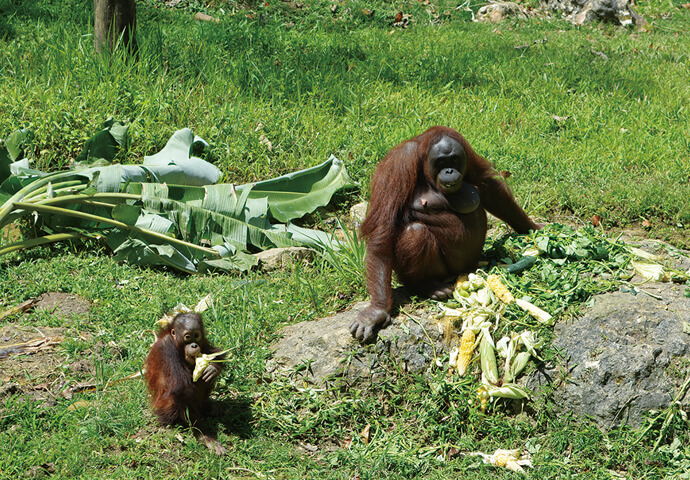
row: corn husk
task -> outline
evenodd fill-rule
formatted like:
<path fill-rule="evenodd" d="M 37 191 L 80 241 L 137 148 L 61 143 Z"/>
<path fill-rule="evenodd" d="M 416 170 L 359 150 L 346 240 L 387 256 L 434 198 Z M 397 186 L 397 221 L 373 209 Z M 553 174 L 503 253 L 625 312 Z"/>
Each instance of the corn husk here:
<path fill-rule="evenodd" d="M 640 249 L 635 247 L 627 246 L 628 250 L 634 255 L 641 258 L 655 262 L 662 260 L 663 256 L 653 254 Z"/>
<path fill-rule="evenodd" d="M 437 315 L 437 318 L 447 318 L 452 320 L 462 318 L 463 316 L 463 311 L 457 309 L 449 308 L 442 304 L 438 304 L 442 311 Z"/>
<path fill-rule="evenodd" d="M 490 455 L 479 452 L 473 452 L 468 455 L 473 456 L 480 456 L 485 464 L 489 464 L 494 466 L 507 468 L 514 472 L 525 473 L 523 466 L 532 467 L 531 457 L 528 452 L 524 452 L 520 449 L 514 449 L 510 450 L 502 449 L 497 449 L 494 453 Z"/>
<path fill-rule="evenodd" d="M 540 358 L 536 350 L 541 348 L 544 343 L 544 339 L 539 339 L 534 331 L 526 330 L 520 333 L 520 340 L 530 354 L 536 358 Z"/>
<path fill-rule="evenodd" d="M 181 313 L 190 313 L 192 310 L 182 303 L 178 303 L 174 308 L 164 314 L 160 319 L 156 321 L 156 325 L 157 325 L 164 329 L 170 325 L 175 316 Z"/>
<path fill-rule="evenodd" d="M 482 337 L 479 348 L 480 352 L 480 360 L 483 378 L 490 384 L 497 384 L 499 380 L 498 371 L 495 353 L 495 349 L 490 338 L 488 338 L 486 332 Z"/>
<path fill-rule="evenodd" d="M 509 383 L 515 380 L 528 364 L 531 358 L 531 354 L 528 352 L 519 352 L 512 360 L 510 364 L 509 370 L 505 376 L 504 375 L 504 380 Z"/>
<path fill-rule="evenodd" d="M 224 360 L 216 360 L 216 358 L 228 352 L 229 350 L 219 352 L 210 354 L 202 354 L 197 357 L 195 363 L 195 367 L 193 373 L 193 382 L 195 382 L 201 377 L 203 373 L 209 365 L 213 362 L 226 361 Z"/>
<path fill-rule="evenodd" d="M 169 326 L 175 316 L 181 313 L 189 313 L 193 312 L 197 313 L 201 313 L 205 311 L 213 305 L 212 299 L 212 295 L 208 294 L 197 303 L 193 310 L 182 303 L 178 303 L 174 308 L 164 314 L 160 319 L 156 321 L 156 325 L 163 329 Z"/>
<path fill-rule="evenodd" d="M 523 388 L 516 384 L 510 383 L 505 383 L 500 387 L 488 385 L 487 390 L 488 394 L 492 397 L 498 397 L 512 399 L 523 399 L 529 397 L 529 393 Z"/>
<path fill-rule="evenodd" d="M 488 287 L 484 287 L 471 294 L 470 297 L 471 299 L 473 295 L 476 295 L 476 300 L 478 304 L 484 307 L 489 306 L 492 302 L 492 298 L 491 291 Z"/>
<path fill-rule="evenodd" d="M 470 283 L 472 287 L 472 289 L 479 289 L 485 286 L 485 282 L 483 278 L 477 274 L 471 273 L 468 276 L 468 280 Z"/>
<path fill-rule="evenodd" d="M 196 306 L 194 308 L 194 312 L 199 313 L 201 313 L 205 311 L 213 306 L 213 299 L 211 294 L 208 294 L 198 302 Z"/>
<path fill-rule="evenodd" d="M 635 273 L 650 281 L 664 282 L 669 280 L 669 274 L 667 273 L 662 265 L 656 263 L 644 262 L 637 262 L 633 260 L 631 263 Z"/>

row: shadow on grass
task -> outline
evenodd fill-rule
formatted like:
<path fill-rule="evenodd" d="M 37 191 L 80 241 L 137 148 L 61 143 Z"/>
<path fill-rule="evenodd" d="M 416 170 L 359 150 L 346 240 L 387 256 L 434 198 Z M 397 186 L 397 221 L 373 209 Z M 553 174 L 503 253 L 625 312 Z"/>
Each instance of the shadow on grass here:
<path fill-rule="evenodd" d="M 29 2 L 21 0 L 0 0 L 0 38 L 2 38 L 3 31 L 2 30 L 3 25 L 8 25 L 11 27 L 14 22 L 22 22 L 26 21 L 33 22 L 40 21 L 45 23 L 60 22 L 70 22 L 77 21 L 81 23 L 86 20 L 93 20 L 93 2 L 87 2 L 87 8 L 81 3 L 59 0 L 48 0 L 40 2 Z M 10 29 L 14 32 L 14 28 Z"/>
<path fill-rule="evenodd" d="M 226 433 L 236 435 L 241 439 L 247 439 L 253 436 L 252 422 L 253 424 L 252 403 L 250 397 L 239 397 L 220 400 L 215 400 L 212 405 L 213 414 L 205 419 L 203 423 L 204 431 L 216 438 L 220 425 Z"/>

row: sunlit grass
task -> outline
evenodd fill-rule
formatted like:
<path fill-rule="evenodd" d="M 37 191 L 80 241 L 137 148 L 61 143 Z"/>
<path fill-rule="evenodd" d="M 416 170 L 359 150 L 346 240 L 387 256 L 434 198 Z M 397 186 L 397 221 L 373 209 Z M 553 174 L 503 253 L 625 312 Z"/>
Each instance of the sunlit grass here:
<path fill-rule="evenodd" d="M 340 3 L 334 14 L 330 2 L 252 2 L 247 6 L 225 1 L 184 1 L 174 10 L 155 0 L 138 1 L 139 58 L 98 58 L 93 52 L 91 3 L 74 0 L 25 2 L 0 0 L 0 138 L 20 127 L 29 127 L 34 135 L 29 157 L 36 169 L 65 169 L 108 116 L 132 121 L 130 145 L 118 160 L 138 163 L 144 155 L 159 151 L 174 130 L 188 126 L 212 145 L 209 157 L 224 173 L 227 182 L 247 183 L 318 164 L 333 154 L 342 159 L 361 188 L 338 207 L 344 218 L 348 205 L 365 198 L 375 163 L 395 144 L 439 123 L 457 128 L 480 153 L 511 174 L 509 184 L 529 212 L 549 220 L 567 214 L 584 223 L 597 213 L 606 227 L 636 225 L 646 218 L 653 223 L 652 235 L 668 236 L 686 247 L 690 220 L 689 41 L 685 31 L 690 15 L 680 2 L 643 2 L 637 7 L 651 22 L 643 31 L 598 25 L 576 28 L 558 20 L 480 24 L 468 22 L 469 14 L 449 1 L 391 3 L 357 0 Z M 690 461 L 681 447 L 649 453 L 654 439 L 624 429 L 604 434 L 587 421 L 555 416 L 549 401 L 535 401 L 523 415 L 499 409 L 483 416 L 469 401 L 473 395 L 469 382 L 445 383 L 442 370 L 398 376 L 364 390 L 334 387 L 322 392 L 267 379 L 264 366 L 280 327 L 332 314 L 364 298 L 363 245 L 348 235 L 348 246 L 308 265 L 297 264 L 270 275 L 192 277 L 116 263 L 98 248 L 42 248 L 6 257 L 0 267 L 1 310 L 51 290 L 77 294 L 92 302 L 91 314 L 68 323 L 46 311 L 3 319 L 4 324 L 66 327 L 70 340 L 58 350 L 67 364 L 83 357 L 94 364 L 96 390 L 37 402 L 28 393 L 34 384 L 20 385 L 23 393 L 0 396 L 0 478 L 20 478 L 53 470 L 59 478 L 251 478 L 257 472 L 271 478 L 516 478 L 454 453 L 527 446 L 538 460 L 528 478 L 610 478 L 611 472 L 631 478 L 675 478 Z M 212 342 L 233 352 L 216 392 L 219 399 L 229 403 L 218 438 L 232 447 L 229 457 L 215 458 L 183 430 L 158 430 L 148 410 L 143 382 L 133 379 L 104 389 L 105 384 L 139 371 L 150 344 L 155 319 L 180 302 L 191 305 L 210 292 L 215 304 L 205 315 Z M 406 30 L 390 25 L 398 9 L 413 16 Z M 193 21 L 196 10 L 217 16 L 221 23 Z M 51 379 L 75 383 L 68 368 L 61 368 Z M 673 423 L 671 431 L 686 442 L 683 425 Z M 368 444 L 360 433 L 369 425 Z"/>

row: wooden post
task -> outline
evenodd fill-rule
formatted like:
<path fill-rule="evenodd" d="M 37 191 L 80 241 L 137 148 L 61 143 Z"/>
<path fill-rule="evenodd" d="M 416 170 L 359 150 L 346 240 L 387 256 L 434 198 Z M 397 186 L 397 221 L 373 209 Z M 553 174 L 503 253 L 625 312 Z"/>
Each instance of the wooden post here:
<path fill-rule="evenodd" d="M 94 22 L 95 49 L 97 53 L 112 52 L 119 42 L 120 48 L 124 48 L 133 53 L 137 52 L 136 31 L 136 11 L 135 0 L 94 0 L 95 21 Z"/>

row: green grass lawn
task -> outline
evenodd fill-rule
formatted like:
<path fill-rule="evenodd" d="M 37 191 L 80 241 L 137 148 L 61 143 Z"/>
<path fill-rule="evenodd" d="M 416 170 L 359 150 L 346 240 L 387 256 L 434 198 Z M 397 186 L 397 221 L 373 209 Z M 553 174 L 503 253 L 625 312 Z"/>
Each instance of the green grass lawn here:
<path fill-rule="evenodd" d="M 647 219 L 650 235 L 687 248 L 690 219 L 690 40 L 687 34 L 690 12 L 679 0 L 642 2 L 635 8 L 651 22 L 642 30 L 596 25 L 577 28 L 557 19 L 482 24 L 469 21 L 469 13 L 446 1 L 392 3 L 356 0 L 336 3 L 307 0 L 302 3 L 183 0 L 174 10 L 155 0 L 138 1 L 139 58 L 98 58 L 93 51 L 93 6 L 89 0 L 0 0 L 0 139 L 23 126 L 34 132 L 29 157 L 35 169 L 65 169 L 108 116 L 131 121 L 130 144 L 119 160 L 138 164 L 144 155 L 159 151 L 174 131 L 188 126 L 212 145 L 207 157 L 223 171 L 225 182 L 247 183 L 315 165 L 335 154 L 361 187 L 337 206 L 339 214 L 367 196 L 369 178 L 378 160 L 393 146 L 437 123 L 457 128 L 480 154 L 511 174 L 509 185 L 529 213 L 544 220 L 584 224 L 598 214 L 606 231 L 639 226 Z M 50 354 L 54 367 L 20 370 L 20 394 L 8 394 L 6 371 L 0 373 L 0 479 L 47 475 L 57 478 L 477 478 L 515 478 L 519 475 L 484 466 L 475 458 L 450 453 L 528 447 L 535 460 L 527 478 L 680 478 L 690 467 L 687 426 L 681 420 L 668 426 L 662 448 L 651 454 L 658 427 L 644 435 L 624 428 L 606 434 L 584 420 L 556 415 L 549 401 L 535 402 L 521 415 L 499 408 L 484 416 L 468 403 L 474 388 L 470 382 L 443 383 L 444 371 L 401 376 L 362 391 L 300 389 L 266 377 L 263 366 L 280 326 L 328 315 L 366 297 L 363 275 L 355 268 L 337 267 L 318 259 L 310 266 L 295 265 L 275 274 L 189 276 L 117 263 L 97 246 L 41 248 L 5 257 L 0 265 L 0 311 L 49 291 L 76 294 L 92 303 L 90 313 L 65 320 L 48 310 L 0 319 L 2 327 L 62 328 L 66 339 Z M 232 449 L 227 457 L 215 457 L 183 430 L 159 429 L 148 409 L 144 383 L 137 379 L 110 384 L 139 370 L 152 340 L 151 327 L 163 312 L 181 302 L 191 306 L 208 293 L 215 295 L 214 308 L 205 316 L 213 343 L 234 353 L 215 393 L 221 408 L 218 437 Z M 406 30 L 391 25 L 398 10 L 413 16 Z M 219 23 L 194 21 L 196 10 L 218 17 Z M 82 381 L 97 387 L 63 395 Z M 369 425 L 369 443 L 359 434 Z"/>

